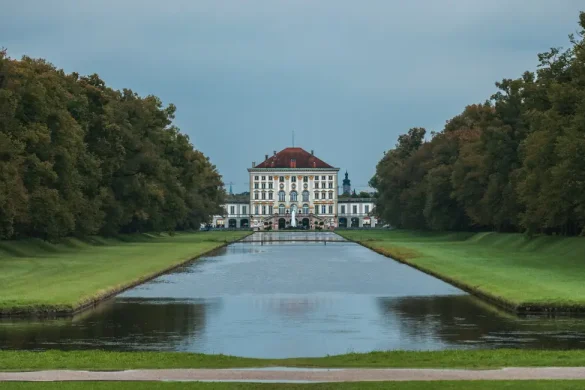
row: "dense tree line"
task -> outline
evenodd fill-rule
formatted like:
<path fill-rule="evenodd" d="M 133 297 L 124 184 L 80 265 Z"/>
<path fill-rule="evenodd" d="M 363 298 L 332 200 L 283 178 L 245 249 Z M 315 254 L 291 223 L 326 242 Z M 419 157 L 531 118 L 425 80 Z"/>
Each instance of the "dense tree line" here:
<path fill-rule="evenodd" d="M 5 51 L 0 51 L 0 239 L 36 237 L 50 239 L 70 235 L 113 234 L 130 232 L 167 231 L 197 227 L 210 215 L 218 211 L 224 196 L 223 182 L 214 165 L 190 143 L 189 138 L 172 125 L 175 109 L 172 104 L 165 108 L 156 96 L 141 97 L 127 88 L 121 91 L 110 88 L 96 75 L 82 77 L 75 73 L 67 74 L 45 61 L 26 57 L 19 60 L 9 58 Z"/>
<path fill-rule="evenodd" d="M 383 220 L 397 227 L 418 229 L 451 230 L 489 229 L 494 230 L 573 235 L 585 233 L 585 44 L 583 38 L 585 31 L 585 13 L 580 13 L 580 31 L 577 36 L 570 36 L 572 46 L 568 50 L 554 49 L 538 55 L 539 65 L 535 72 L 526 72 L 518 79 L 505 79 L 495 84 L 498 90 L 486 103 L 467 106 L 461 114 L 448 121 L 441 132 L 431 134 L 430 140 L 425 140 L 426 129 L 414 128 L 399 137 L 395 148 L 388 151 L 377 165 L 376 173 L 370 183 L 377 191 L 377 213 Z"/>

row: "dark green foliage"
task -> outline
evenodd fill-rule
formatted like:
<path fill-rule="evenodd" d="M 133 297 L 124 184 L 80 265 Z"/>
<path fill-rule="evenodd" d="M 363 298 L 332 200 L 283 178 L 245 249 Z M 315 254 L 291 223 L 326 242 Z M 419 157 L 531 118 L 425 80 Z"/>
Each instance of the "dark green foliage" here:
<path fill-rule="evenodd" d="M 387 152 L 379 163 L 371 185 L 378 191 L 376 211 L 383 220 L 397 227 L 438 230 L 456 230 L 487 229 L 501 231 L 525 231 L 530 234 L 539 233 L 573 235 L 585 233 L 585 40 L 585 13 L 581 12 L 580 19 L 581 30 L 577 38 L 570 36 L 572 47 L 564 51 L 556 48 L 538 55 L 539 65 L 536 72 L 526 72 L 517 79 L 505 79 L 495 84 L 498 90 L 487 103 L 467 106 L 463 113 L 447 122 L 442 132 L 434 134 L 430 141 L 424 141 L 424 129 L 411 129 L 406 135 L 401 135 L 395 148 Z"/>
<path fill-rule="evenodd" d="M 24 57 L 20 60 L 9 59 L 3 50 L 0 54 L 0 238 L 37 237 L 49 239 L 70 235 L 113 234 L 124 232 L 170 231 L 197 227 L 219 208 L 224 196 L 223 184 L 216 169 L 203 154 L 194 149 L 188 138 L 172 125 L 175 109 L 173 105 L 167 107 L 155 96 L 141 97 L 129 90 L 118 91 L 107 87 L 97 75 L 81 77 L 75 73 L 68 75 L 45 61 Z"/>

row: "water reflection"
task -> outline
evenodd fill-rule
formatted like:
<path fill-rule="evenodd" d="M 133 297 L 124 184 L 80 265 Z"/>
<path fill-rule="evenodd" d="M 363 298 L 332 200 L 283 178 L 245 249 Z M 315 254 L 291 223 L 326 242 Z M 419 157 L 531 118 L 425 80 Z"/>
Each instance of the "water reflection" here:
<path fill-rule="evenodd" d="M 578 318 L 517 317 L 501 311 L 443 282 L 352 243 L 314 243 L 292 244 L 286 242 L 267 245 L 242 243 L 229 246 L 207 257 L 124 293 L 94 310 L 70 319 L 44 320 L 0 320 L 0 348 L 21 349 L 84 349 L 185 351 L 259 357 L 315 356 L 376 350 L 432 350 L 454 348 L 585 348 L 585 320 Z"/>

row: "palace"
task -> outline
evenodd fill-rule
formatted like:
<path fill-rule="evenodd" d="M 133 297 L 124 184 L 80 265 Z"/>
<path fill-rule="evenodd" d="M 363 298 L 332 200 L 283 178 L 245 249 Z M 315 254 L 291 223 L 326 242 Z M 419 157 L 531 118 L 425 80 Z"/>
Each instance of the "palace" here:
<path fill-rule="evenodd" d="M 302 226 L 306 229 L 321 229 L 334 227 L 336 223 L 337 205 L 337 174 L 339 169 L 328 164 L 301 148 L 297 147 L 290 147 L 270 156 L 266 155 L 264 161 L 256 166 L 255 162 L 248 170 L 250 177 L 250 205 L 252 218 L 251 227 L 256 228 L 267 228 L 275 230 Z"/>
<path fill-rule="evenodd" d="M 224 216 L 215 216 L 213 225 L 217 227 L 242 228 L 252 228 L 256 230 L 280 230 L 294 227 L 313 230 L 330 229 L 338 227 L 374 227 L 377 221 L 371 215 L 374 204 L 374 199 L 351 197 L 351 189 L 347 171 L 343 183 L 343 196 L 338 196 L 338 176 L 339 168 L 334 167 L 315 156 L 313 151 L 309 152 L 299 147 L 288 147 L 279 152 L 274 151 L 272 156 L 266 155 L 264 161 L 259 164 L 253 163 L 249 171 L 249 195 L 229 195 L 224 208 L 225 212 Z"/>

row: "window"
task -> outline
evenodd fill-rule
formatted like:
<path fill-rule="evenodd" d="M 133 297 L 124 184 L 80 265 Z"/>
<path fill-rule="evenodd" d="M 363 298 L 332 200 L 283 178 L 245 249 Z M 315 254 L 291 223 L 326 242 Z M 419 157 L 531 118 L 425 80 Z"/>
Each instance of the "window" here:
<path fill-rule="evenodd" d="M 315 180 L 318 181 L 319 180 L 319 176 L 315 176 Z"/>
<path fill-rule="evenodd" d="M 319 188 L 319 183 L 317 182 L 314 183 L 314 188 L 317 189 Z"/>
<path fill-rule="evenodd" d="M 333 180 L 333 176 L 329 176 L 329 180 L 332 181 Z"/>
<path fill-rule="evenodd" d="M 266 207 L 264 204 L 262 207 L 262 214 L 266 214 Z"/>
<path fill-rule="evenodd" d="M 269 181 L 268 186 L 269 189 L 273 189 L 273 184 L 274 183 L 270 182 Z"/>
<path fill-rule="evenodd" d="M 319 214 L 319 207 L 317 204 L 315 207 L 315 214 Z"/>
<path fill-rule="evenodd" d="M 235 214 L 235 206 L 230 206 L 230 214 L 233 215 Z"/>
<path fill-rule="evenodd" d="M 364 211 L 366 214 L 369 213 L 369 205 L 365 205 L 364 207 Z"/>
<path fill-rule="evenodd" d="M 329 214 L 333 214 L 333 206 L 330 205 L 328 208 L 329 208 Z"/>
<path fill-rule="evenodd" d="M 259 188 L 259 183 L 254 183 L 254 188 L 257 189 Z"/>
<path fill-rule="evenodd" d="M 266 180 L 266 176 L 262 176 L 262 179 L 263 181 Z"/>
<path fill-rule="evenodd" d="M 255 176 L 255 180 L 259 180 L 259 176 Z"/>
<path fill-rule="evenodd" d="M 296 202 L 297 200 L 297 193 L 296 191 L 292 191 L 290 194 L 290 198 L 291 202 Z"/>
<path fill-rule="evenodd" d="M 309 206 L 308 204 L 304 204 L 302 210 L 303 214 L 309 214 Z"/>
<path fill-rule="evenodd" d="M 268 206 L 268 212 L 271 216 L 273 213 L 273 206 Z"/>
<path fill-rule="evenodd" d="M 271 200 L 273 199 L 273 194 L 274 193 L 270 192 L 268 194 L 268 199 Z"/>
<path fill-rule="evenodd" d="M 266 193 L 264 192 L 262 192 L 262 200 L 265 200 L 266 198 Z"/>
<path fill-rule="evenodd" d="M 284 202 L 285 200 L 285 192 L 283 191 L 279 191 L 279 201 Z"/>
<path fill-rule="evenodd" d="M 243 215 L 247 214 L 247 206 L 242 206 L 242 214 L 245 214 Z"/>
<path fill-rule="evenodd" d="M 302 196 L 303 202 L 308 202 L 309 200 L 309 192 L 307 191 L 303 191 Z"/>
<path fill-rule="evenodd" d="M 317 192 L 315 192 L 314 197 L 317 201 L 319 198 L 319 193 Z"/>
<path fill-rule="evenodd" d="M 326 199 L 327 197 L 326 192 L 323 191 L 321 195 L 321 199 Z"/>
<path fill-rule="evenodd" d="M 326 214 L 326 207 L 327 207 L 326 205 L 322 205 L 321 209 L 322 213 L 322 214 Z"/>
<path fill-rule="evenodd" d="M 284 176 L 280 176 L 279 179 L 280 182 L 284 182 L 285 180 L 284 181 Z"/>
<path fill-rule="evenodd" d="M 358 213 L 357 210 L 357 205 L 353 205 L 353 214 L 357 214 Z"/>
<path fill-rule="evenodd" d="M 333 187 L 333 182 L 329 182 L 329 186 L 328 186 L 331 190 Z"/>
<path fill-rule="evenodd" d="M 260 193 L 256 192 L 254 194 L 254 199 L 258 200 L 259 198 L 259 194 Z"/>
<path fill-rule="evenodd" d="M 264 183 L 261 183 L 261 188 L 264 189 L 266 188 L 266 183 L 262 182 Z"/>
<path fill-rule="evenodd" d="M 341 214 L 345 214 L 345 209 L 346 211 L 345 205 L 342 205 L 341 208 Z"/>
<path fill-rule="evenodd" d="M 333 199 L 333 192 L 329 192 L 329 199 Z"/>
<path fill-rule="evenodd" d="M 297 177 L 296 176 L 292 176 L 291 178 L 291 182 L 296 182 Z"/>
<path fill-rule="evenodd" d="M 321 180 L 325 181 L 326 180 L 326 176 L 321 176 Z"/>
<path fill-rule="evenodd" d="M 255 214 L 258 215 L 259 213 L 259 206 L 256 205 L 255 208 Z"/>
<path fill-rule="evenodd" d="M 284 204 L 280 204 L 279 207 L 279 211 L 278 211 L 280 215 L 284 215 L 285 213 L 285 206 Z"/>
<path fill-rule="evenodd" d="M 304 176 L 303 178 L 303 182 L 307 183 L 308 181 L 308 176 Z"/>

